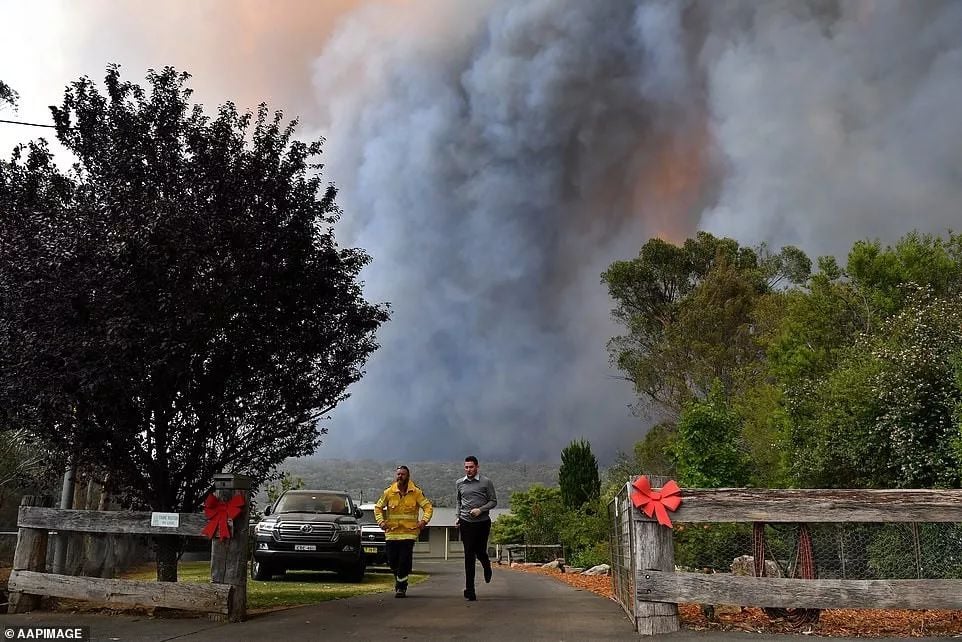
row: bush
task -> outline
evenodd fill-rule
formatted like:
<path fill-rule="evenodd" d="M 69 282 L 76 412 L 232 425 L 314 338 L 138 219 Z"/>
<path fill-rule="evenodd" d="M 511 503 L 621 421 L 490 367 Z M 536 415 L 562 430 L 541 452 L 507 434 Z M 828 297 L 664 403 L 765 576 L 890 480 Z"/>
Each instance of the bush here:
<path fill-rule="evenodd" d="M 607 542 L 598 542 L 588 547 L 569 554 L 570 559 L 566 559 L 566 564 L 570 566 L 579 567 L 587 569 L 600 564 L 610 564 L 610 552 Z"/>

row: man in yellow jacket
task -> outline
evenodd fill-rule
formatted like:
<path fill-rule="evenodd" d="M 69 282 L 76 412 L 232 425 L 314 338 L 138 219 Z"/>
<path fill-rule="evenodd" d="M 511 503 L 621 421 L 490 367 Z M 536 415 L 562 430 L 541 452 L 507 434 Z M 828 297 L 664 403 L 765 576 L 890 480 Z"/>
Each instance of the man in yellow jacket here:
<path fill-rule="evenodd" d="M 433 513 L 432 505 L 422 492 L 410 479 L 410 472 L 407 466 L 402 465 L 396 469 L 396 482 L 386 489 L 375 505 L 374 513 L 378 524 L 386 533 L 386 552 L 390 566 L 395 576 L 395 598 L 406 598 L 408 578 L 412 568 L 413 548 L 421 530 L 426 527 Z"/>

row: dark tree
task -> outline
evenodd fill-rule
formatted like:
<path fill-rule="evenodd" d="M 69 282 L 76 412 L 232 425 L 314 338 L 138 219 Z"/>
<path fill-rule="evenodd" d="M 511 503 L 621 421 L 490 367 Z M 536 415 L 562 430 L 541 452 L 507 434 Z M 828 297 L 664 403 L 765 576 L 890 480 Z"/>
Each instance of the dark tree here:
<path fill-rule="evenodd" d="M 588 502 L 599 497 L 600 489 L 600 484 L 597 459 L 592 453 L 590 445 L 586 440 L 571 442 L 562 452 L 559 473 L 559 484 L 562 500 L 565 507 L 576 509 Z"/>
<path fill-rule="evenodd" d="M 318 421 L 347 396 L 347 387 L 361 377 L 364 362 L 376 348 L 375 332 L 388 317 L 386 306 L 365 302 L 357 276 L 370 257 L 361 250 L 338 248 L 332 228 L 339 215 L 333 186 L 324 184 L 312 159 L 321 152 L 321 141 L 307 144 L 294 139 L 294 125 L 261 105 L 256 114 L 240 113 L 228 102 L 211 118 L 189 101 L 188 76 L 169 69 L 148 72 L 146 89 L 121 79 L 117 66 L 108 68 L 105 95 L 86 77 L 68 86 L 62 107 L 52 109 L 59 139 L 77 158 L 73 170 L 62 175 L 42 142 L 15 152 L 10 162 L 0 163 L 0 420 L 60 445 L 83 465 L 104 468 L 139 501 L 157 511 L 197 511 L 215 473 L 227 469 L 251 475 L 255 484 L 263 482 L 283 459 L 313 453 L 321 441 Z M 158 545 L 158 579 L 176 580 L 176 549 L 170 541 Z"/>

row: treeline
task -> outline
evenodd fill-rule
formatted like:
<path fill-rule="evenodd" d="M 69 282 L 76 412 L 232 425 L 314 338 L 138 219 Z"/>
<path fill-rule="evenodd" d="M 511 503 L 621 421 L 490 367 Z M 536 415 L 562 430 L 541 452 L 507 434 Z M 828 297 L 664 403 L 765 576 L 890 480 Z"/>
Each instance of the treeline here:
<path fill-rule="evenodd" d="M 285 462 L 278 470 L 295 479 L 301 479 L 305 488 L 330 488 L 349 491 L 355 498 L 368 502 L 375 502 L 385 488 L 394 481 L 395 470 L 398 463 L 372 460 L 352 460 L 301 458 Z M 539 463 L 481 462 L 482 473 L 494 480 L 499 497 L 499 507 L 508 508 L 511 494 L 526 489 L 535 484 L 554 486 L 558 484 L 558 465 Z M 449 462 L 404 462 L 411 470 L 413 480 L 437 506 L 453 507 L 455 503 L 455 480 L 464 475 L 463 461 L 453 460 Z"/>
<path fill-rule="evenodd" d="M 625 330 L 608 344 L 613 361 L 636 388 L 640 407 L 667 417 L 618 462 L 623 477 L 641 471 L 674 476 L 683 486 L 834 487 L 958 487 L 960 479 L 962 391 L 962 235 L 936 236 L 910 233 L 890 247 L 873 240 L 855 242 L 843 266 L 831 257 L 820 257 L 815 264 L 798 248 L 746 248 L 734 240 L 701 233 L 677 246 L 655 238 L 644 245 L 636 259 L 614 262 L 602 276 L 616 304 L 614 315 Z"/>

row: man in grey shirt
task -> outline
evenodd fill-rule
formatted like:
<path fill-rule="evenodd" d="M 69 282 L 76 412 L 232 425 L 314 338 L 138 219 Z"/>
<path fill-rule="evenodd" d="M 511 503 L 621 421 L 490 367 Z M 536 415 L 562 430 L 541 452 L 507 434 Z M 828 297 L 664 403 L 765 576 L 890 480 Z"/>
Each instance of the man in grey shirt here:
<path fill-rule="evenodd" d="M 492 573 L 491 564 L 487 551 L 487 543 L 491 525 L 489 511 L 498 504 L 494 486 L 490 479 L 479 474 L 479 465 L 476 456 L 467 456 L 464 463 L 465 476 L 456 481 L 457 493 L 457 522 L 464 551 L 465 577 L 464 598 L 470 601 L 476 601 L 475 582 L 476 560 L 481 562 L 486 584 L 491 581 Z"/>

